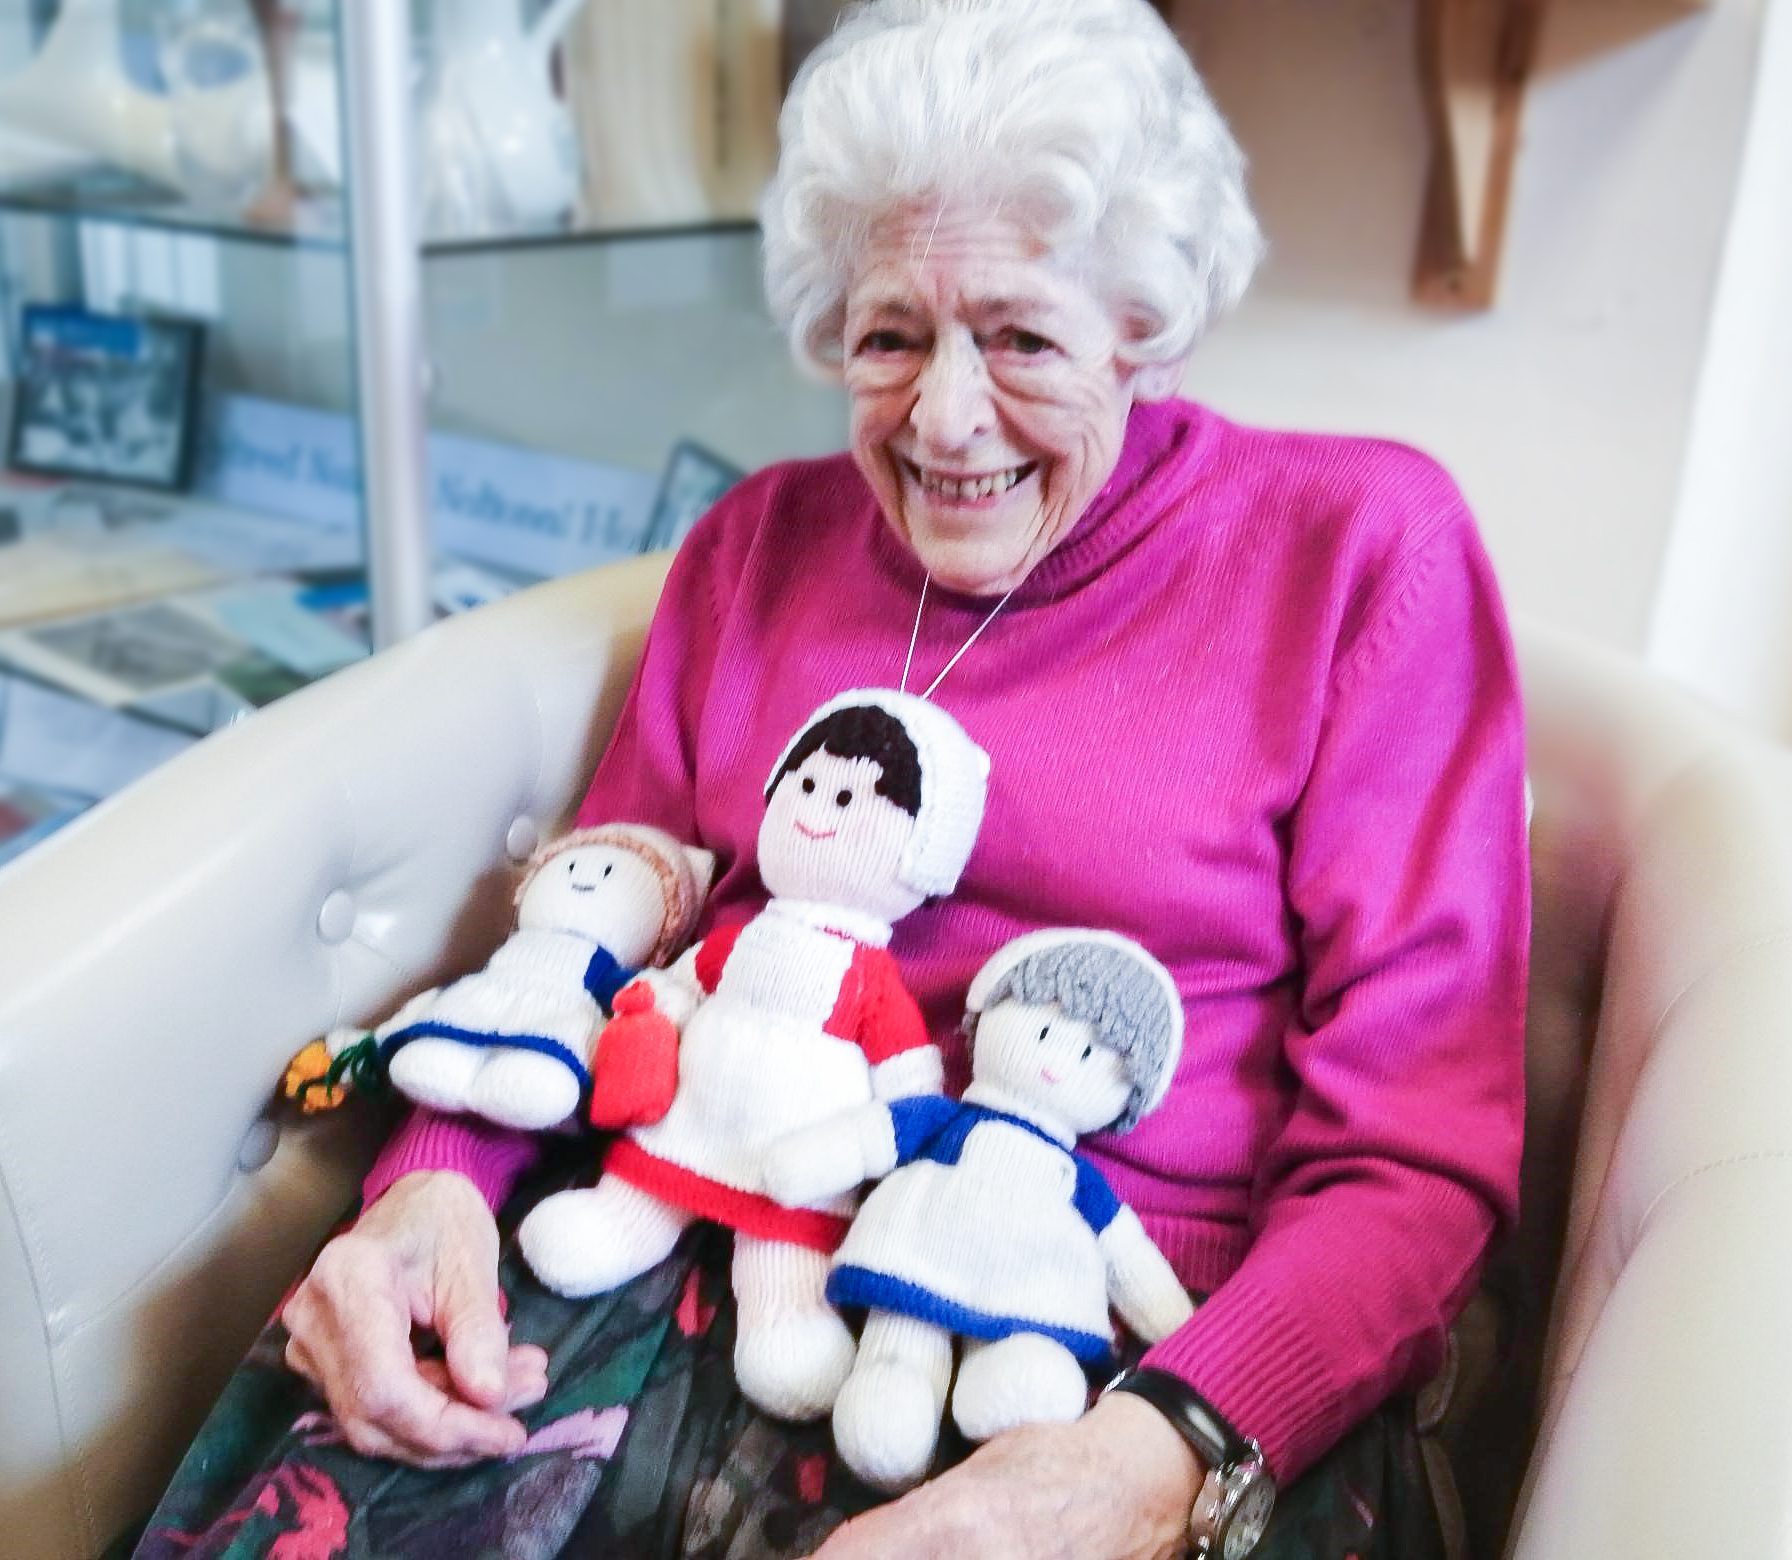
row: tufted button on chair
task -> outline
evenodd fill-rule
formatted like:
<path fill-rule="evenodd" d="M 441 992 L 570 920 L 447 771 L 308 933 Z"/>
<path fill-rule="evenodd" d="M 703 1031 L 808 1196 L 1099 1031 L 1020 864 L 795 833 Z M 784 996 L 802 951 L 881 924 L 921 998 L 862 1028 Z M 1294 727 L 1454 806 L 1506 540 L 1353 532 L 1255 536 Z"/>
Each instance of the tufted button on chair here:
<path fill-rule="evenodd" d="M 482 958 L 509 927 L 509 869 L 570 815 L 618 708 L 666 565 L 663 556 L 584 574 L 443 625 L 203 743 L 0 873 L 0 1546 L 10 1560 L 83 1560 L 144 1513 L 240 1353 L 352 1194 L 380 1124 L 359 1109 L 283 1132 L 263 1113 L 283 1062 L 307 1040 Z M 1525 1217 L 1459 1332 L 1452 1376 L 1428 1394 L 1427 1415 L 1461 1485 L 1461 1518 L 1473 1553 L 1526 1559 L 1783 1554 L 1792 1524 L 1792 1261 L 1784 1231 L 1792 1201 L 1792 1090 L 1786 1087 L 1792 984 L 1792 761 L 1613 657 L 1534 629 L 1520 634 L 1532 728 L 1536 905 Z"/>

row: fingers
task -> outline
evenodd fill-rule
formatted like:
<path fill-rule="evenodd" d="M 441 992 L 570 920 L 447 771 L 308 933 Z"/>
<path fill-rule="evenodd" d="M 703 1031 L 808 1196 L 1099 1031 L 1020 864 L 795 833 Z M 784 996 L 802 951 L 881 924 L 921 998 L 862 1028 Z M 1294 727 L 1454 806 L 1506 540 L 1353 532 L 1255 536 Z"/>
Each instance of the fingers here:
<path fill-rule="evenodd" d="M 508 1330 L 501 1313 L 495 1273 L 477 1269 L 457 1253 L 437 1261 L 433 1313 L 429 1318 L 441 1340 L 449 1374 L 459 1395 L 476 1406 L 493 1409 L 503 1402 L 508 1384 Z"/>
<path fill-rule="evenodd" d="M 360 1453 L 427 1467 L 457 1466 L 520 1452 L 527 1434 L 521 1424 L 510 1417 L 461 1402 L 450 1391 L 446 1367 L 439 1361 L 417 1361 L 407 1353 L 402 1361 L 362 1376 L 352 1376 L 339 1368 L 321 1369 L 317 1356 L 296 1339 L 288 1344 L 287 1363 L 323 1390 L 342 1435 Z M 526 1369 L 517 1375 L 516 1407 L 538 1400 L 546 1384 Z"/>
<path fill-rule="evenodd" d="M 545 1397 L 548 1385 L 548 1356 L 545 1350 L 535 1345 L 517 1345 L 510 1348 L 507 1364 L 507 1389 L 503 1407 L 512 1412 L 534 1405 Z"/>
<path fill-rule="evenodd" d="M 507 1363 L 507 1380 L 502 1402 L 497 1406 L 509 1414 L 532 1406 L 545 1396 L 548 1384 L 545 1352 L 534 1346 L 511 1347 Z M 458 1395 L 443 1360 L 425 1359 L 419 1362 L 419 1370 L 428 1383 L 447 1395 Z"/>
<path fill-rule="evenodd" d="M 425 1372 L 410 1342 L 414 1306 L 402 1261 L 394 1261 L 387 1243 L 350 1232 L 327 1246 L 282 1313 L 292 1337 L 287 1353 L 289 1364 L 320 1389 L 348 1443 L 361 1453 L 427 1466 L 446 1466 L 518 1452 L 527 1436 L 521 1423 L 497 1409 L 512 1395 L 513 1372 L 493 1282 L 481 1308 L 470 1299 L 471 1290 L 436 1303 L 435 1309 L 467 1333 L 460 1346 L 482 1361 L 496 1327 L 494 1382 L 485 1403 L 464 1401 L 452 1361 L 440 1372 Z M 546 1377 L 537 1351 L 525 1352 L 515 1368 L 515 1393 L 522 1398 Z M 482 1323 L 481 1309 L 490 1310 L 489 1322 Z"/>
<path fill-rule="evenodd" d="M 841 1526 L 815 1553 L 815 1560 L 960 1560 L 968 1554 L 991 1560 L 1006 1555 L 999 1522 L 978 1522 L 967 1532 L 955 1518 L 955 1501 L 940 1498 L 941 1480 L 922 1485 L 894 1502 L 873 1509 Z"/>
<path fill-rule="evenodd" d="M 815 1553 L 815 1560 L 932 1560 L 942 1553 L 934 1546 L 924 1524 L 900 1521 L 900 1511 L 909 1497 L 905 1497 L 891 1505 L 875 1509 L 851 1520 L 835 1531 Z"/>
<path fill-rule="evenodd" d="M 1033 1431 L 1019 1431 L 979 1449 L 971 1458 L 892 1503 L 870 1511 L 840 1527 L 816 1553 L 815 1560 L 991 1560 L 1139 1560 L 1175 1551 L 1160 1544 L 1142 1548 L 1112 1530 L 1110 1491 L 1089 1475 L 1089 1467 L 1038 1454 L 1056 1450 Z"/>

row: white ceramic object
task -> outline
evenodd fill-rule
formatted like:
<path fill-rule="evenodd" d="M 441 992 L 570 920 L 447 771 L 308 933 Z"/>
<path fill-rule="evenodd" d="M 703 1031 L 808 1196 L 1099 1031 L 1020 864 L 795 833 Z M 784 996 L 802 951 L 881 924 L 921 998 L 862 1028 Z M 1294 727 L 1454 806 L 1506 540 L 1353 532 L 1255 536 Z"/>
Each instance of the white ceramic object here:
<path fill-rule="evenodd" d="M 91 154 L 59 142 L 48 140 L 5 124 L 0 124 L 0 181 L 11 183 L 48 182 L 68 178 L 96 165 L 97 159 Z"/>
<path fill-rule="evenodd" d="M 188 0 L 166 8 L 157 22 L 159 62 L 167 88 L 178 188 L 194 204 L 232 213 L 242 210 L 265 186 L 272 172 L 274 132 L 271 80 L 261 33 L 245 0 Z"/>
<path fill-rule="evenodd" d="M 431 238 L 476 237 L 558 222 L 572 209 L 579 185 L 579 152 L 570 116 L 554 91 L 550 67 L 555 46 L 583 0 L 556 0 L 530 28 L 522 25 L 520 0 L 436 0 L 432 55 L 424 86 L 419 128 L 424 233 Z"/>
<path fill-rule="evenodd" d="M 172 187 L 179 188 L 173 129 L 168 100 L 137 87 L 125 73 L 121 45 L 118 0 L 65 0 L 38 54 L 0 86 L 0 125 L 35 141 L 55 144 Z"/>
<path fill-rule="evenodd" d="M 38 53 L 0 87 L 0 176 L 20 178 L 65 176 L 93 163 L 114 166 L 178 191 L 195 202 L 237 209 L 251 198 L 267 177 L 272 150 L 271 100 L 264 48 L 245 0 L 192 0 L 164 11 L 157 21 L 158 58 L 169 90 L 163 95 L 147 91 L 132 82 L 125 69 L 119 0 L 65 0 Z"/>

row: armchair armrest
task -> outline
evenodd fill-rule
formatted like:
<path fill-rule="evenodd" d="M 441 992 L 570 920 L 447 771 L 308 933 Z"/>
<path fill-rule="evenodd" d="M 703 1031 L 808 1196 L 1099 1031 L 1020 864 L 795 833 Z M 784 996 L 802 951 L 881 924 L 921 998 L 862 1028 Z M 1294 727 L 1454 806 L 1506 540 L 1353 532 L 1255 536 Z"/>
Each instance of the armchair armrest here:
<path fill-rule="evenodd" d="M 1609 653 L 1534 628 L 1522 637 L 1538 802 L 1534 847 L 1536 911 L 1525 1217 L 1556 1201 L 1565 1206 L 1536 1445 L 1512 1534 L 1516 1560 L 1577 1556 L 1762 1555 L 1781 1552 L 1792 1523 L 1792 1249 L 1784 1236 L 1792 1206 L 1792 1092 L 1784 1086 L 1792 1047 L 1792 756 Z"/>
<path fill-rule="evenodd" d="M 372 1146 L 346 1122 L 281 1135 L 262 1115 L 286 1058 L 334 1025 L 379 1016 L 407 991 L 477 962 L 509 929 L 508 869 L 575 806 L 621 702 L 669 559 L 658 556 L 556 582 L 439 626 L 199 744 L 0 872 L 0 1402 L 0 1531 L 18 1560 L 90 1555 L 150 1505 L 223 1379 L 316 1242 L 349 1200 Z"/>

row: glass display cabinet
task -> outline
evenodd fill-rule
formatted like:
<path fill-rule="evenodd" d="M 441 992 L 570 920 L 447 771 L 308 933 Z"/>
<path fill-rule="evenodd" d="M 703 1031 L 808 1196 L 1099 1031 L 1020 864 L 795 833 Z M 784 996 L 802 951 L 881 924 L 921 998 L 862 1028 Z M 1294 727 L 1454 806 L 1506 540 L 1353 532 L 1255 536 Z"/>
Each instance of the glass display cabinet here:
<path fill-rule="evenodd" d="M 775 117 L 790 71 L 839 10 L 831 0 L 0 0 L 0 336 L 6 347 L 7 467 L 0 479 L 0 863 L 210 731 L 431 622 L 548 577 L 675 542 L 729 481 L 773 459 L 839 449 L 846 434 L 840 397 L 799 377 L 761 302 L 754 209 L 775 155 Z"/>

